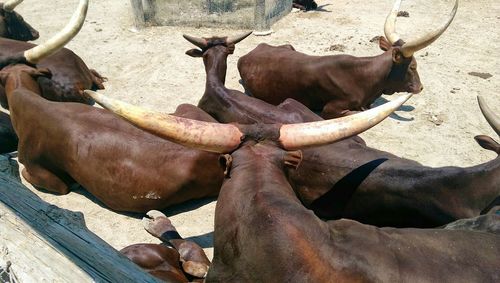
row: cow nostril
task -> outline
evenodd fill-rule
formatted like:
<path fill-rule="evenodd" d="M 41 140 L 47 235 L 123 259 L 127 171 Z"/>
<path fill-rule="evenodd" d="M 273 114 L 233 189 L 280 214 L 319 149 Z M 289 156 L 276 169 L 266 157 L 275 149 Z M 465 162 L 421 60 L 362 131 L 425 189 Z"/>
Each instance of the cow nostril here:
<path fill-rule="evenodd" d="M 424 87 L 423 86 L 422 84 L 420 87 L 420 91 L 422 91 Z"/>

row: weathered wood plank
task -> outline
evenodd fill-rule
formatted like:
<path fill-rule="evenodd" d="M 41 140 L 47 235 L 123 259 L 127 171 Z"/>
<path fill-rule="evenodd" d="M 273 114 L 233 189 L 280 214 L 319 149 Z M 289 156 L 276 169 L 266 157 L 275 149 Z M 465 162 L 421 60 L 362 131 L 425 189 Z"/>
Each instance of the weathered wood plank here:
<path fill-rule="evenodd" d="M 0 257 L 11 261 L 12 268 L 21 282 L 87 282 L 91 281 L 102 282 L 159 282 L 146 273 L 86 228 L 82 214 L 58 208 L 45 202 L 16 180 L 0 172 Z"/>
<path fill-rule="evenodd" d="M 145 16 L 142 3 L 142 0 L 131 0 L 131 4 L 134 17 L 135 26 L 138 28 L 144 27 L 145 25 Z"/>

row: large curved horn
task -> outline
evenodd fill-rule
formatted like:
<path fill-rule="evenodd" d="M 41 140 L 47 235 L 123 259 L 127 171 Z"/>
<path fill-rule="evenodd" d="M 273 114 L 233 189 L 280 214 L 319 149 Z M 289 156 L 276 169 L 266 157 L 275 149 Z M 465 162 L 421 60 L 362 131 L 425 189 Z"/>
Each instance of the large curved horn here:
<path fill-rule="evenodd" d="M 12 1 L 7 1 L 7 2 L 3 4 L 3 9 L 6 11 L 10 12 L 14 10 L 16 6 L 23 2 L 25 0 L 10 0 Z"/>
<path fill-rule="evenodd" d="M 231 44 L 235 44 L 241 41 L 247 37 L 251 34 L 252 34 L 252 31 L 248 32 L 235 36 L 228 37 L 226 41 L 228 44 L 233 43 Z"/>
<path fill-rule="evenodd" d="M 399 11 L 401 0 L 396 0 L 391 11 L 387 17 L 384 26 L 384 33 L 387 39 L 391 45 L 392 45 L 400 39 L 399 35 L 395 32 L 395 26 L 397 15 Z"/>
<path fill-rule="evenodd" d="M 401 51 L 404 57 L 411 57 L 415 52 L 424 48 L 428 46 L 443 34 L 445 30 L 446 30 L 453 20 L 456 14 L 458 7 L 458 0 L 456 0 L 454 7 L 446 23 L 440 28 L 432 32 L 427 33 L 423 37 L 413 40 L 409 41 L 402 46 Z"/>
<path fill-rule="evenodd" d="M 206 48 L 208 45 L 207 41 L 203 38 L 194 37 L 189 35 L 183 34 L 183 36 L 186 40 L 190 42 L 196 46 L 202 49 Z"/>
<path fill-rule="evenodd" d="M 480 109 L 487 121 L 498 135 L 500 136 L 500 117 L 496 115 L 495 114 L 487 105 L 484 100 L 482 96 L 477 96 L 478 101 Z"/>
<path fill-rule="evenodd" d="M 24 56 L 28 62 L 35 64 L 44 58 L 54 53 L 64 47 L 80 30 L 83 25 L 87 12 L 89 0 L 80 0 L 79 5 L 76 11 L 65 28 L 50 39 L 42 44 L 28 50 L 24 51 Z"/>
<path fill-rule="evenodd" d="M 298 124 L 291 124 L 283 125 L 280 130 L 280 141 L 286 150 L 292 150 L 301 148 L 326 144 L 358 134 L 376 125 L 387 117 L 397 109 L 414 94 L 409 93 L 401 96 L 388 103 L 366 111 L 352 115 L 335 119 Z"/>
<path fill-rule="evenodd" d="M 147 110 L 141 108 L 133 105 L 109 98 L 101 94 L 88 90 L 84 90 L 85 94 L 89 95 L 98 103 L 105 108 L 121 116 L 140 128 L 159 136 L 180 144 L 194 148 L 213 152 L 224 153 L 231 152 L 239 146 L 243 135 L 236 126 L 229 124 L 223 124 L 200 121 L 179 117 Z"/>

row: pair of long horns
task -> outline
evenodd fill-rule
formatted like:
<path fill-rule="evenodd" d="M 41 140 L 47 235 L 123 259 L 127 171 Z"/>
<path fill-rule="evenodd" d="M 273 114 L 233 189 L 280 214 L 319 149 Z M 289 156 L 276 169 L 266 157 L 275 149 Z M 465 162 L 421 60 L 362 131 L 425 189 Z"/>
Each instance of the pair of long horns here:
<path fill-rule="evenodd" d="M 14 10 L 16 6 L 17 6 L 25 0 L 10 0 L 12 1 L 7 1 L 7 2 L 3 4 L 3 9 L 6 11 L 10 12 Z"/>
<path fill-rule="evenodd" d="M 236 125 L 205 122 L 193 120 L 147 110 L 102 95 L 86 89 L 85 93 L 94 99 L 97 103 L 128 120 L 140 128 L 159 136 L 189 147 L 220 153 L 226 153 L 231 152 L 238 148 L 244 135 Z M 307 123 L 282 125 L 280 129 L 280 136 L 279 141 L 284 149 L 291 150 L 331 143 L 360 133 L 374 126 L 383 120 L 410 98 L 413 94 L 405 94 L 390 102 L 364 112 L 345 117 L 329 120 Z"/>
<path fill-rule="evenodd" d="M 51 38 L 47 41 L 39 45 L 24 52 L 24 56 L 28 62 L 35 64 L 54 53 L 63 48 L 80 30 L 83 25 L 87 12 L 88 8 L 88 4 L 89 0 L 80 0 L 79 4 L 77 8 L 69 22 L 65 27 L 65 28 Z"/>
<path fill-rule="evenodd" d="M 419 38 L 409 41 L 404 44 L 401 49 L 402 54 L 406 57 L 410 57 L 417 51 L 422 49 L 426 47 L 436 40 L 446 30 L 453 20 L 457 11 L 458 7 L 458 0 L 456 0 L 454 7 L 446 23 L 438 29 L 427 33 L 423 36 Z M 396 20 L 399 9 L 402 0 L 396 0 L 393 7 L 391 11 L 387 17 L 384 27 L 384 32 L 386 37 L 392 45 L 400 39 L 399 35 L 395 32 L 395 28 Z"/>
<path fill-rule="evenodd" d="M 206 39 L 192 36 L 184 34 L 183 37 L 190 42 L 196 46 L 202 49 L 206 48 L 208 47 L 208 43 Z M 229 44 L 235 44 L 241 41 L 250 35 L 253 32 L 249 31 L 251 32 L 247 32 L 240 35 L 229 37 L 226 39 L 226 43 Z"/>
<path fill-rule="evenodd" d="M 478 99 L 479 106 L 483 114 L 487 121 L 498 135 L 500 136 L 500 117 L 496 115 L 495 114 L 491 108 L 485 103 L 483 97 L 478 95 L 477 99 Z"/>

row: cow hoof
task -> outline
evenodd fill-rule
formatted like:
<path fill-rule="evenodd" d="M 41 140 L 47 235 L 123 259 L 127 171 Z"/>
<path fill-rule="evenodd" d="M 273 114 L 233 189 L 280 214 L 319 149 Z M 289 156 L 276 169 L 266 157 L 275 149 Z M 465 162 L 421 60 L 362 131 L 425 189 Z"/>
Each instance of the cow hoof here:
<path fill-rule="evenodd" d="M 165 232 L 170 231 L 175 231 L 175 228 L 167 217 L 160 211 L 152 210 L 147 213 L 148 217 L 144 217 L 142 220 L 143 226 L 145 230 L 155 237 L 160 238 Z"/>

